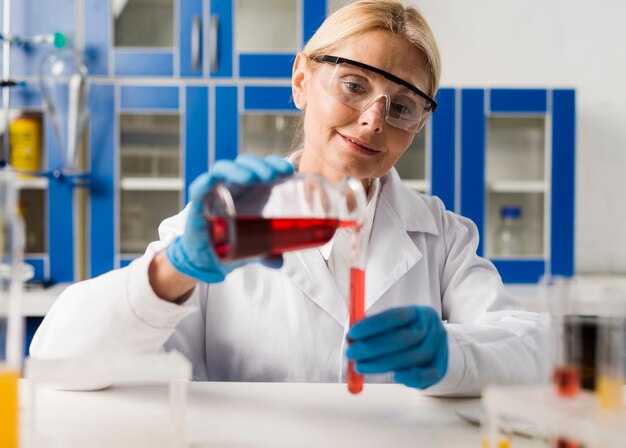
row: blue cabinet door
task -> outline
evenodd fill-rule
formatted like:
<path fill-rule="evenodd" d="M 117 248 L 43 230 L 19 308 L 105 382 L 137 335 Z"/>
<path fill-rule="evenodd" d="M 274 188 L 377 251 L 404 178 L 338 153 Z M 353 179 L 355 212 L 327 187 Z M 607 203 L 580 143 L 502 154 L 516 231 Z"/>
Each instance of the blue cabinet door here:
<path fill-rule="evenodd" d="M 144 12 L 131 2 L 123 3 L 110 2 L 105 2 L 98 0 L 84 0 L 84 28 L 86 60 L 90 74 L 101 76 L 164 77 L 201 77 L 204 73 L 204 43 L 205 17 L 203 0 L 173 0 L 170 4 L 156 5 L 163 10 L 158 12 L 152 7 Z"/>
<path fill-rule="evenodd" d="M 431 130 L 432 134 L 431 145 L 431 193 L 441 199 L 448 210 L 456 211 L 456 181 L 457 175 L 455 130 L 456 126 L 456 90 L 448 88 L 443 88 L 438 91 L 436 99 L 439 105 L 437 111 L 431 116 Z"/>
<path fill-rule="evenodd" d="M 296 52 L 300 50 L 313 34 L 326 17 L 327 5 L 326 0 L 293 0 L 301 16 L 296 19 L 300 22 L 296 28 L 301 32 L 294 44 L 295 48 L 283 51 L 248 51 L 244 49 L 237 51 L 231 48 L 237 61 L 239 69 L 238 77 L 245 78 L 290 78 L 292 67 Z M 280 19 L 271 24 L 280 26 Z M 268 26 L 268 24 L 260 23 L 260 26 Z M 235 22 L 235 26 L 241 26 L 241 24 Z"/>
<path fill-rule="evenodd" d="M 156 230 L 161 220 L 178 212 L 187 200 L 186 194 L 189 183 L 208 168 L 209 146 L 209 86 L 134 85 L 119 83 L 94 83 L 90 99 L 93 110 L 90 131 L 90 162 L 92 173 L 92 187 L 90 191 L 89 234 L 90 246 L 88 275 L 92 277 L 126 264 L 143 252 L 150 241 L 158 239 Z"/>
<path fill-rule="evenodd" d="M 575 147 L 574 90 L 519 89 L 462 89 L 460 93 L 461 114 L 460 133 L 461 152 L 460 213 L 475 221 L 480 235 L 478 253 L 491 259 L 507 283 L 536 283 L 543 274 L 572 275 L 574 262 L 574 163 Z M 524 204 L 528 212 L 520 238 L 524 241 L 524 249 L 517 254 L 501 253 L 496 249 L 499 235 L 497 222 L 498 208 L 510 203 Z M 507 168 L 503 159 L 507 154 L 512 156 L 513 166 Z M 529 167 L 537 171 L 526 176 L 521 172 Z M 539 163 L 530 162 L 537 152 Z M 511 133 L 510 141 L 505 140 L 507 129 Z"/>

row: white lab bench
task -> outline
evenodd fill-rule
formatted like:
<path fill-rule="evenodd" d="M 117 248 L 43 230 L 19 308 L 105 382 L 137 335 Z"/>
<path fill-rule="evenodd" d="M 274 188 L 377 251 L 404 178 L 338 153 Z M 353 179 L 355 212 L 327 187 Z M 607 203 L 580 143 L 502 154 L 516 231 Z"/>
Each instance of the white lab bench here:
<path fill-rule="evenodd" d="M 184 444 L 172 445 L 168 438 L 168 395 L 166 386 L 120 386 L 94 392 L 57 391 L 39 388 L 37 394 L 37 426 L 47 448 L 60 447 L 111 447 L 164 447 L 168 446 L 246 448 L 267 447 L 280 448 L 335 447 L 342 448 L 395 447 L 481 447 L 481 434 L 478 428 L 463 421 L 455 414 L 456 410 L 478 402 L 478 399 L 458 399 L 426 397 L 420 392 L 400 385 L 384 384 L 365 384 L 364 391 L 358 396 L 351 395 L 344 384 L 245 383 L 192 382 L 188 384 L 188 406 L 186 412 L 187 440 Z M 28 396 L 23 396 L 21 413 L 23 434 L 31 427 Z M 542 447 L 539 441 L 513 436 L 513 448 Z M 28 393 L 27 381 L 22 379 L 22 392 Z"/>

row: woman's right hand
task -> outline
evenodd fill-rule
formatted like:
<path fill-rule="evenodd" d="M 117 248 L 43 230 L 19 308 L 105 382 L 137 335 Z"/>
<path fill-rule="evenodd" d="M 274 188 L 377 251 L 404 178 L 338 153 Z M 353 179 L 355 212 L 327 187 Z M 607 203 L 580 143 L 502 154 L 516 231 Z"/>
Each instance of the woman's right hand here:
<path fill-rule="evenodd" d="M 217 181 L 223 181 L 241 184 L 248 184 L 258 182 L 270 182 L 280 176 L 292 174 L 294 170 L 293 165 L 287 160 L 277 156 L 270 156 L 263 158 L 253 155 L 245 154 L 239 156 L 235 161 L 221 160 L 216 161 L 209 173 L 205 173 L 197 177 L 189 187 L 190 205 L 184 233 L 169 244 L 166 250 L 167 259 L 176 270 L 196 280 L 211 283 L 223 281 L 226 275 L 236 268 L 250 262 L 250 260 L 233 263 L 221 263 L 216 257 L 207 231 L 205 218 L 203 214 L 203 201 L 206 194 Z M 282 257 L 260 260 L 269 267 L 280 267 L 282 263 Z"/>

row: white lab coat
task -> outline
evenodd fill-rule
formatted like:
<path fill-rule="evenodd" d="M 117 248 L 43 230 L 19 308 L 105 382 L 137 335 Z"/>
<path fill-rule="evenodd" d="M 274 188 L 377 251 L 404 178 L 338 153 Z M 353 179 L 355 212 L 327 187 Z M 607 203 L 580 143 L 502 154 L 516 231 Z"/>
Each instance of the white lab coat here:
<path fill-rule="evenodd" d="M 126 267 L 71 286 L 62 293 L 42 323 L 31 345 L 31 356 L 44 358 L 104 355 L 121 352 L 134 353 L 178 349 L 193 363 L 193 377 L 197 380 L 309 382 L 336 382 L 345 380 L 345 334 L 348 327 L 348 310 L 318 248 L 284 254 L 284 267 L 276 271 L 254 263 L 229 273 L 225 281 L 215 284 L 199 284 L 185 305 L 171 304 L 158 298 L 150 287 L 147 275 L 148 265 L 154 254 L 184 230 L 185 211 L 164 221 L 159 228 L 161 241 L 151 244 L 145 254 Z M 413 192 L 403 185 L 395 169 L 381 178 L 381 192 L 376 208 L 366 266 L 366 314 L 374 314 L 387 309 L 411 304 L 431 306 L 440 314 L 448 334 L 449 364 L 446 376 L 428 391 L 433 394 L 475 395 L 488 383 L 518 383 L 534 381 L 539 378 L 540 333 L 536 315 L 518 310 L 515 302 L 505 290 L 498 274 L 490 262 L 476 255 L 478 240 L 476 228 L 471 221 L 445 210 L 439 199 Z M 368 376 L 365 381 L 391 382 L 390 375 Z"/>

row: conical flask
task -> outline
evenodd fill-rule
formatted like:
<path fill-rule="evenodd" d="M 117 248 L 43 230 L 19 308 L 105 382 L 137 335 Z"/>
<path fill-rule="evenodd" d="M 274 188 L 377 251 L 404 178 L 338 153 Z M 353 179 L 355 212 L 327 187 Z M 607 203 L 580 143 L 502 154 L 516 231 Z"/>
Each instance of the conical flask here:
<path fill-rule="evenodd" d="M 42 62 L 40 69 L 40 81 L 45 108 L 48 114 L 60 155 L 62 171 L 66 174 L 74 174 L 80 172 L 77 159 L 79 146 L 88 116 L 87 107 L 87 70 L 76 50 L 65 48 L 50 53 Z"/>

